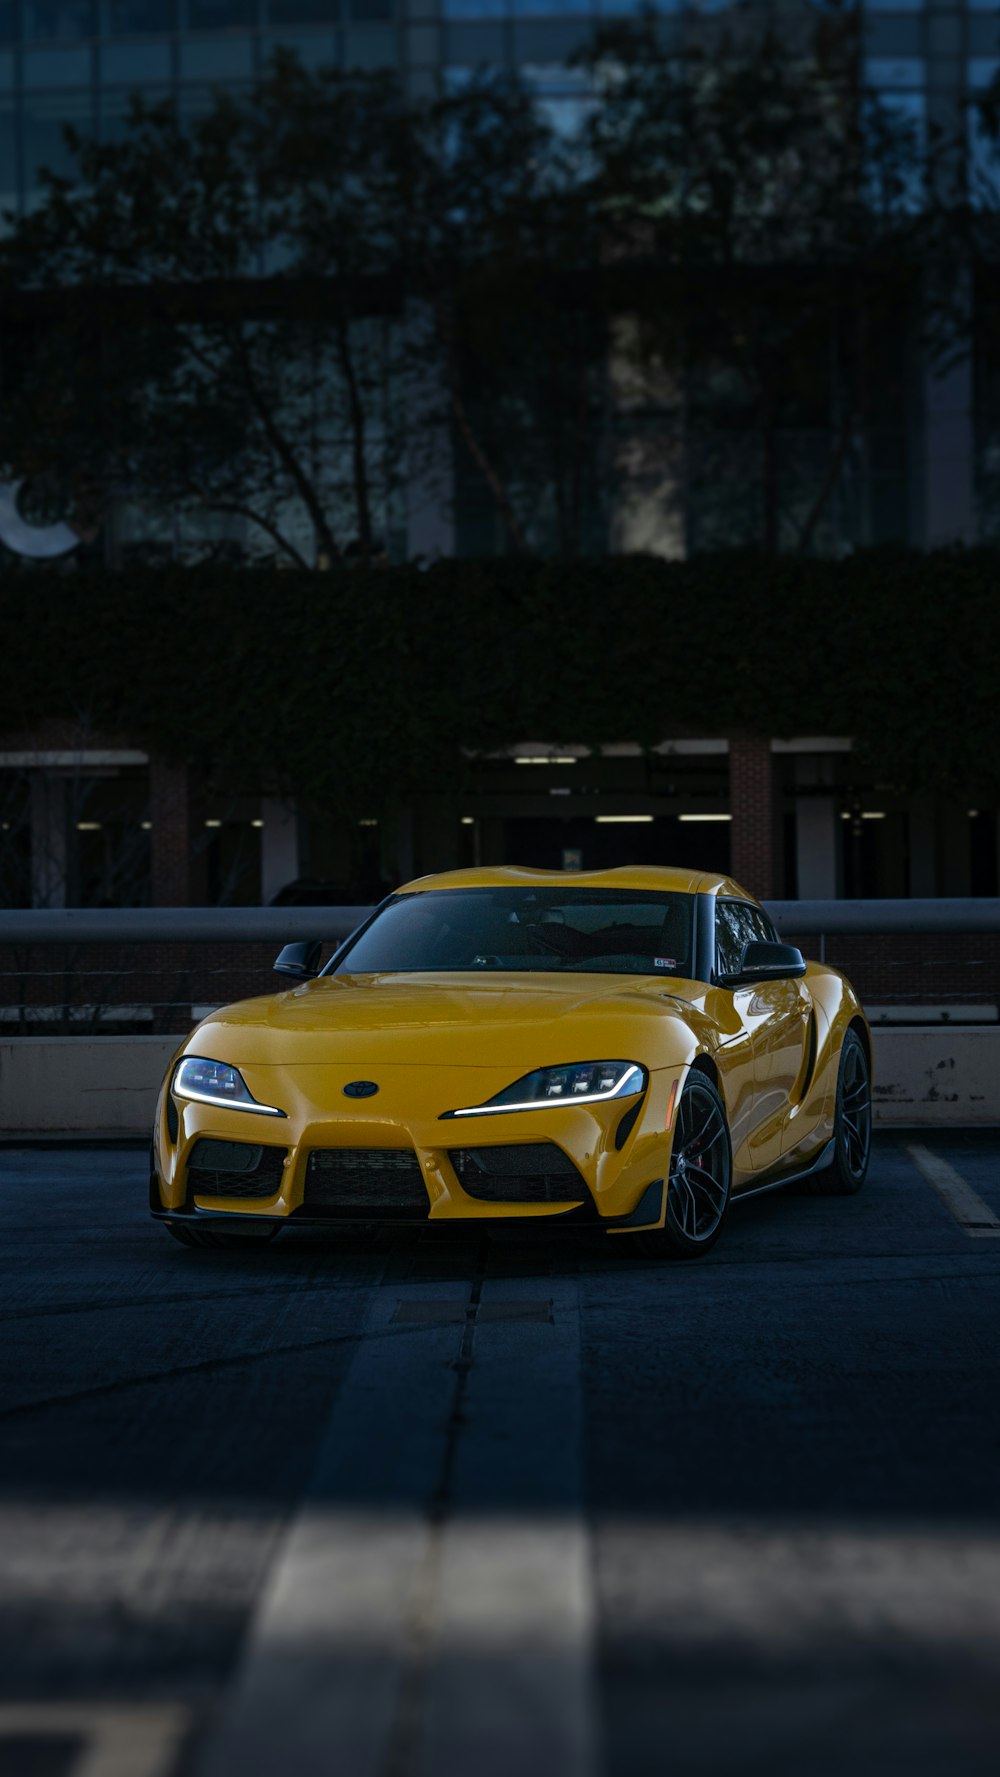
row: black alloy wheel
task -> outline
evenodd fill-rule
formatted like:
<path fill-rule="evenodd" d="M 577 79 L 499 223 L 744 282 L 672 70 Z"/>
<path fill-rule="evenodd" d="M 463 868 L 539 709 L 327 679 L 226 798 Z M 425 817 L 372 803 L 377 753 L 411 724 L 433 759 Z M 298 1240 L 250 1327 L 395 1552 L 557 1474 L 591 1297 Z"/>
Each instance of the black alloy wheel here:
<path fill-rule="evenodd" d="M 677 1110 L 667 1185 L 665 1225 L 663 1229 L 637 1234 L 628 1241 L 639 1253 L 651 1257 L 694 1258 L 709 1250 L 720 1236 L 729 1205 L 732 1175 L 731 1145 L 723 1101 L 718 1090 L 705 1073 L 695 1068 L 688 1076 Z"/>
<path fill-rule="evenodd" d="M 871 1104 L 871 1075 L 866 1047 L 858 1031 L 851 1027 L 844 1037 L 839 1065 L 834 1126 L 835 1151 L 831 1164 L 813 1179 L 804 1181 L 804 1189 L 812 1195 L 848 1195 L 857 1193 L 864 1184 L 870 1160 L 872 1119 Z"/>
<path fill-rule="evenodd" d="M 281 1230 L 272 1223 L 263 1222 L 257 1227 L 248 1227 L 238 1230 L 204 1226 L 192 1226 L 179 1221 L 170 1221 L 165 1224 L 171 1236 L 180 1243 L 189 1247 L 228 1249 L 246 1249 L 273 1241 Z"/>

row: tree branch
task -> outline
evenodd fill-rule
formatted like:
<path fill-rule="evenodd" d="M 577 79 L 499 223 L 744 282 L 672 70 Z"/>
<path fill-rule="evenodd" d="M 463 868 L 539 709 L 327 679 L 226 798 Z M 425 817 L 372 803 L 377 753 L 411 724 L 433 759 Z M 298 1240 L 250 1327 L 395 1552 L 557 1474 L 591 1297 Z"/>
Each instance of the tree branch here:
<path fill-rule="evenodd" d="M 348 322 L 341 309 L 335 328 L 338 360 L 346 386 L 351 427 L 353 472 L 358 526 L 358 536 L 363 567 L 369 565 L 372 546 L 372 533 L 366 455 L 366 432 L 364 411 L 360 396 L 348 334 Z"/>
<path fill-rule="evenodd" d="M 463 440 L 492 494 L 495 504 L 515 549 L 520 553 L 527 553 L 527 543 L 502 479 L 475 434 L 462 396 L 452 330 L 441 304 L 436 305 L 440 330 L 445 349 L 450 405 L 454 419 Z"/>

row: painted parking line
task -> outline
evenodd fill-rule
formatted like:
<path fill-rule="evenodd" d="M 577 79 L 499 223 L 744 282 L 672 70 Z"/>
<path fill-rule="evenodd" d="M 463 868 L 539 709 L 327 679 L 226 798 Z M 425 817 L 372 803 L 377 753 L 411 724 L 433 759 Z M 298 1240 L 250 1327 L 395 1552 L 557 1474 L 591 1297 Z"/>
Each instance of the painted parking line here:
<path fill-rule="evenodd" d="M 964 1232 L 971 1238 L 1000 1238 L 1000 1219 L 951 1164 L 919 1143 L 906 1144 L 906 1151 L 922 1175 L 935 1191 Z"/>
<path fill-rule="evenodd" d="M 589 1551 L 580 1505 L 580 1381 L 577 1285 L 554 1279 L 545 1305 L 485 1289 L 482 1303 L 465 1293 L 443 1303 L 439 1286 L 416 1286 L 403 1316 L 397 1288 L 380 1292 L 333 1411 L 310 1490 L 280 1549 L 255 1615 L 242 1666 L 196 1769 L 198 1777 L 273 1777 L 281 1769 L 302 1777 L 470 1777 L 593 1777 L 595 1736 L 591 1716 L 593 1640 Z M 507 1478 L 513 1461 L 524 1484 L 520 1497 Z M 526 1423 L 540 1435 L 520 1439 Z M 498 1513 L 498 1497 L 515 1502 Z"/>
<path fill-rule="evenodd" d="M 166 1705 L 92 1705 L 52 1703 L 0 1704 L 0 1765 L 4 1765 L 5 1749 L 15 1747 L 20 1769 L 34 1770 L 36 1753 L 41 1759 L 38 1769 L 52 1769 L 51 1753 L 66 1748 L 66 1756 L 59 1767 L 69 1777 L 169 1777 L 191 1720 L 188 1710 Z"/>

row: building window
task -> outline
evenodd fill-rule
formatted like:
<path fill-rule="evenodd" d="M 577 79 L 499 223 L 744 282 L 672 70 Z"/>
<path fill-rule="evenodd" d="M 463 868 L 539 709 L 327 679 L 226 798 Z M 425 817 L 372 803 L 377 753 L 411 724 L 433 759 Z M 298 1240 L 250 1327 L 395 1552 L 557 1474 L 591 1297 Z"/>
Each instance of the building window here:
<path fill-rule="evenodd" d="M 18 201 L 17 178 L 17 164 L 14 116 L 10 101 L 6 101 L 0 111 L 0 211 L 16 209 Z"/>
<path fill-rule="evenodd" d="M 45 168 L 63 177 L 72 177 L 76 170 L 76 160 L 64 137 L 65 126 L 71 125 L 83 134 L 92 134 L 94 121 L 91 94 L 87 91 L 75 94 L 27 96 L 25 100 L 23 115 L 23 130 L 26 187 L 29 195 L 37 188 L 40 171 Z"/>
<path fill-rule="evenodd" d="M 106 44 L 101 51 L 102 80 L 106 84 L 124 86 L 130 88 L 144 87 L 151 83 L 169 83 L 171 76 L 171 46 L 168 42 L 150 43 Z"/>
<path fill-rule="evenodd" d="M 508 11 L 507 0 L 442 0 L 442 12 L 444 16 L 456 19 L 484 20 L 505 17 Z"/>
<path fill-rule="evenodd" d="M 228 27 L 254 27 L 257 22 L 257 0 L 188 0 L 188 23 L 191 29 L 206 30 Z"/>
<path fill-rule="evenodd" d="M 172 32 L 176 27 L 176 0 L 110 0 L 108 23 L 110 33 L 126 35 L 145 35 Z"/>
<path fill-rule="evenodd" d="M 243 36 L 214 39 L 194 39 L 181 42 L 181 72 L 183 78 L 213 81 L 246 80 L 253 77 L 253 39 Z"/>
<path fill-rule="evenodd" d="M 269 17 L 272 25 L 296 25 L 337 22 L 339 14 L 338 0 L 270 0 Z"/>
<path fill-rule="evenodd" d="M 97 28 L 97 8 L 94 0 L 29 0 L 24 8 L 25 20 L 25 34 L 28 39 L 76 38 L 93 36 Z"/>
<path fill-rule="evenodd" d="M 133 93 L 125 88 L 112 92 L 102 91 L 100 102 L 100 140 L 106 143 L 124 140 L 129 132 Z M 171 98 L 170 88 L 149 87 L 142 90 L 141 99 L 145 105 L 155 105 Z"/>

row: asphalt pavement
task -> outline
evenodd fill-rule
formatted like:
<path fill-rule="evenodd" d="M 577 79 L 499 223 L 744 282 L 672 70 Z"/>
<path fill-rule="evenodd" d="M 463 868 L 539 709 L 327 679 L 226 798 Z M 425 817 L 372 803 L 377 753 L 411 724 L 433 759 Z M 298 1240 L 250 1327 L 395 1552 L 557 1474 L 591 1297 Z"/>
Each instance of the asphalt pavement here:
<path fill-rule="evenodd" d="M 701 1263 L 655 1265 L 594 1234 L 484 1237 L 451 1228 L 321 1237 L 301 1231 L 244 1254 L 183 1249 L 147 1217 L 145 1155 L 126 1149 L 0 1149 L 0 1777 L 604 1777 L 980 1777 L 1000 1770 L 1000 1133 L 881 1135 L 867 1186 L 854 1200 L 780 1194 L 734 1208 L 723 1243 Z"/>

